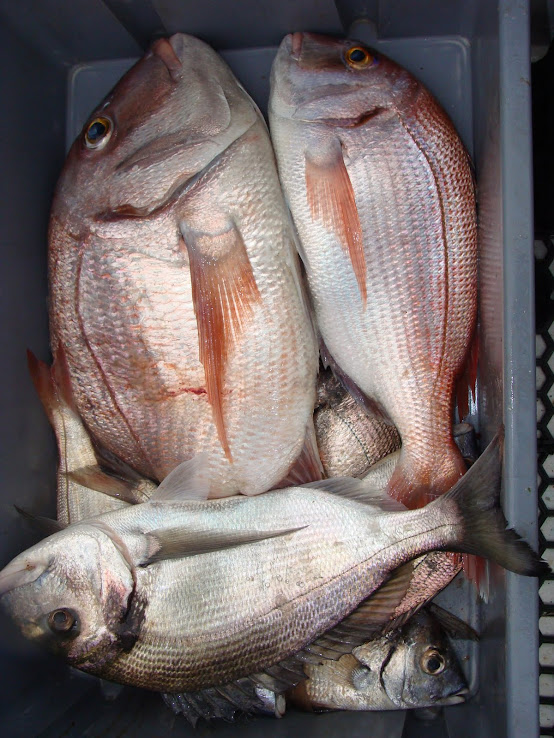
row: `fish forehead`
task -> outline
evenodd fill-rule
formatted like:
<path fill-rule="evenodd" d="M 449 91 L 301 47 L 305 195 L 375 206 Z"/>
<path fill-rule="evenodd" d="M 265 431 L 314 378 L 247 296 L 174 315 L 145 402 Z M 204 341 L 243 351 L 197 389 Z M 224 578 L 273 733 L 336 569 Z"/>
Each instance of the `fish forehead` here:
<path fill-rule="evenodd" d="M 290 36 L 283 40 L 274 63 L 272 74 L 272 112 L 299 120 L 321 120 L 331 123 L 334 118 L 347 118 L 351 115 L 362 113 L 364 106 L 381 105 L 394 109 L 412 99 L 419 85 L 412 75 L 389 58 L 352 39 L 335 39 L 303 32 L 299 53 L 294 53 Z M 352 47 L 362 47 L 369 53 L 371 61 L 363 68 L 352 68 L 345 62 L 345 53 Z"/>
<path fill-rule="evenodd" d="M 68 155 L 57 187 L 52 214 L 53 222 L 80 206 L 73 229 L 87 214 L 101 216 L 103 211 L 128 202 L 142 204 L 146 195 L 158 200 L 176 178 L 193 175 L 252 124 L 256 117 L 255 107 L 245 92 L 239 86 L 227 65 L 210 47 L 199 40 L 181 33 L 163 41 L 180 65 L 178 71 L 170 72 L 161 55 L 151 50 L 129 70 L 111 92 L 89 117 L 80 136 L 75 141 Z M 94 119 L 106 117 L 113 123 L 112 134 L 104 147 L 90 149 L 85 144 L 85 132 Z M 120 203 L 116 192 L 110 192 L 110 186 L 124 187 Z"/>

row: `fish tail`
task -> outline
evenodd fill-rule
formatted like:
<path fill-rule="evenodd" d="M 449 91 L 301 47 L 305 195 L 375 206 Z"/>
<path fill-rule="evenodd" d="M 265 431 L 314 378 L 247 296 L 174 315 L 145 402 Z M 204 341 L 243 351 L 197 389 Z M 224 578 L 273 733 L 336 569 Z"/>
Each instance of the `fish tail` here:
<path fill-rule="evenodd" d="M 451 490 L 434 502 L 433 506 L 442 507 L 448 515 L 452 516 L 452 505 L 454 505 L 459 524 L 457 526 L 456 541 L 445 546 L 444 550 L 480 555 L 492 560 L 510 571 L 527 576 L 538 576 L 550 572 L 550 568 L 513 529 L 507 529 L 507 522 L 499 505 L 501 480 L 501 467 L 503 443 L 503 432 L 499 432 L 482 455 L 466 474 L 457 482 Z"/>

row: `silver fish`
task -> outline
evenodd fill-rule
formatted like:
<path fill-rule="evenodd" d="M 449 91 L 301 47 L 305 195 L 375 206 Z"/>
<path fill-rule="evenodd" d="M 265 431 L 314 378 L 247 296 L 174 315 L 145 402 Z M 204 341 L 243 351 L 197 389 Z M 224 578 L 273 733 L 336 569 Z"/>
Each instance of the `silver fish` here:
<path fill-rule="evenodd" d="M 278 693 L 301 680 L 303 673 L 294 655 L 304 648 L 304 655 L 317 658 L 341 655 L 366 641 L 374 611 L 361 604 L 404 563 L 434 548 L 476 551 L 521 574 L 537 575 L 549 568 L 507 525 L 498 505 L 502 446 L 498 436 L 479 460 L 450 492 L 420 510 L 392 512 L 388 498 L 366 497 L 363 481 L 342 478 L 269 493 L 249 499 L 241 496 L 203 502 L 210 484 L 201 460 L 184 463 L 168 477 L 156 492 L 157 499 L 72 525 L 19 555 L 0 572 L 0 603 L 14 619 L 25 636 L 59 652 L 74 667 L 114 681 L 171 693 L 201 691 L 247 678 Z M 400 587 L 387 605 L 390 613 L 405 591 Z M 193 495 L 197 498 L 180 502 L 174 498 Z"/>
<path fill-rule="evenodd" d="M 336 661 L 327 660 L 320 665 L 307 664 L 304 668 L 308 678 L 287 695 L 287 700 L 307 710 L 382 710 L 407 709 L 458 704 L 464 701 L 468 687 L 454 650 L 441 626 L 429 612 L 421 610 L 400 629 L 355 648 L 352 654 L 346 654 Z"/>
<path fill-rule="evenodd" d="M 374 416 L 370 416 L 342 386 L 329 370 L 320 371 L 317 388 L 317 405 L 314 415 L 315 432 L 321 461 L 325 473 L 327 477 L 342 476 L 363 477 L 375 463 L 400 447 L 400 437 L 395 428 Z"/>
<path fill-rule="evenodd" d="M 178 34 L 157 41 L 92 114 L 69 154 L 57 186 L 51 214 L 49 241 L 50 319 L 52 354 L 64 353 L 76 410 L 96 443 L 146 477 L 158 482 L 180 463 L 204 452 L 212 474 L 211 496 L 261 493 L 281 482 L 301 454 L 308 467 L 303 482 L 321 476 L 312 422 L 317 368 L 317 346 L 303 295 L 293 232 L 280 188 L 268 132 L 258 109 L 217 53 L 199 39 Z"/>

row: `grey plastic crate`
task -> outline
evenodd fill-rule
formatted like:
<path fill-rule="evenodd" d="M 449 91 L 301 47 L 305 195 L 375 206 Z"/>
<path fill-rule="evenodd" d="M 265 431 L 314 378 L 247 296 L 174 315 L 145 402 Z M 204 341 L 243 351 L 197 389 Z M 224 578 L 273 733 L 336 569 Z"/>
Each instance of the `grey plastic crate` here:
<path fill-rule="evenodd" d="M 0 0 L 0 47 L 3 60 L 1 135 L 2 158 L 0 323 L 3 348 L 0 447 L 0 566 L 36 539 L 14 512 L 13 503 L 44 514 L 53 513 L 56 457 L 51 431 L 27 374 L 25 348 L 48 358 L 46 251 L 47 218 L 53 188 L 66 149 L 92 108 L 142 51 L 142 47 L 154 34 L 182 31 L 197 35 L 219 49 L 263 110 L 267 104 L 269 67 L 283 34 L 297 30 L 346 35 L 366 41 L 402 63 L 430 87 L 451 116 L 474 159 L 480 208 L 480 368 L 478 405 L 475 420 L 486 443 L 503 417 L 506 427 L 504 504 L 508 519 L 534 545 L 537 536 L 535 445 L 529 54 L 527 2 L 478 0 L 454 3 L 448 0 L 383 0 L 379 2 L 314 0 L 249 0 L 234 2 L 171 0 Z M 311 736 L 436 737 L 535 736 L 538 732 L 537 623 L 537 581 L 491 570 L 491 599 L 486 605 L 478 603 L 470 587 L 458 580 L 443 599 L 470 619 L 483 634 L 479 647 L 461 646 L 474 697 L 463 706 L 453 707 L 427 721 L 402 713 L 342 713 L 317 717 L 289 711 L 283 721 L 259 719 L 233 726 L 221 724 L 199 730 L 202 735 L 291 736 L 302 731 Z M 4 735 L 17 736 L 188 736 L 195 735 L 183 719 L 173 717 L 156 695 L 129 689 L 101 688 L 98 680 L 74 672 L 22 640 L 3 616 L 0 631 L 0 715 Z"/>

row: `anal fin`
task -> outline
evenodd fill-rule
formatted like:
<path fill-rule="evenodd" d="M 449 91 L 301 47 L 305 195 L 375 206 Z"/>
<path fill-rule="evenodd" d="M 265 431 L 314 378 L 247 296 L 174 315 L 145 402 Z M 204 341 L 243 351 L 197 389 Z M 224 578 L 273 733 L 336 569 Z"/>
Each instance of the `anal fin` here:
<path fill-rule="evenodd" d="M 211 406 L 219 439 L 227 459 L 232 463 L 232 455 L 225 425 L 223 408 L 225 368 L 231 347 L 249 319 L 255 303 L 261 299 L 250 262 L 241 234 L 233 222 L 224 230 L 217 234 L 200 232 L 192 228 L 184 221 L 179 225 L 189 258 L 193 300 L 198 329 L 199 343 L 199 355 L 205 371 L 207 396 Z"/>
<path fill-rule="evenodd" d="M 275 486 L 275 490 L 292 486 L 299 486 L 304 484 L 321 480 L 324 478 L 324 474 L 322 465 L 319 454 L 313 421 L 311 417 L 306 431 L 305 441 L 300 454 L 285 477 Z"/>

